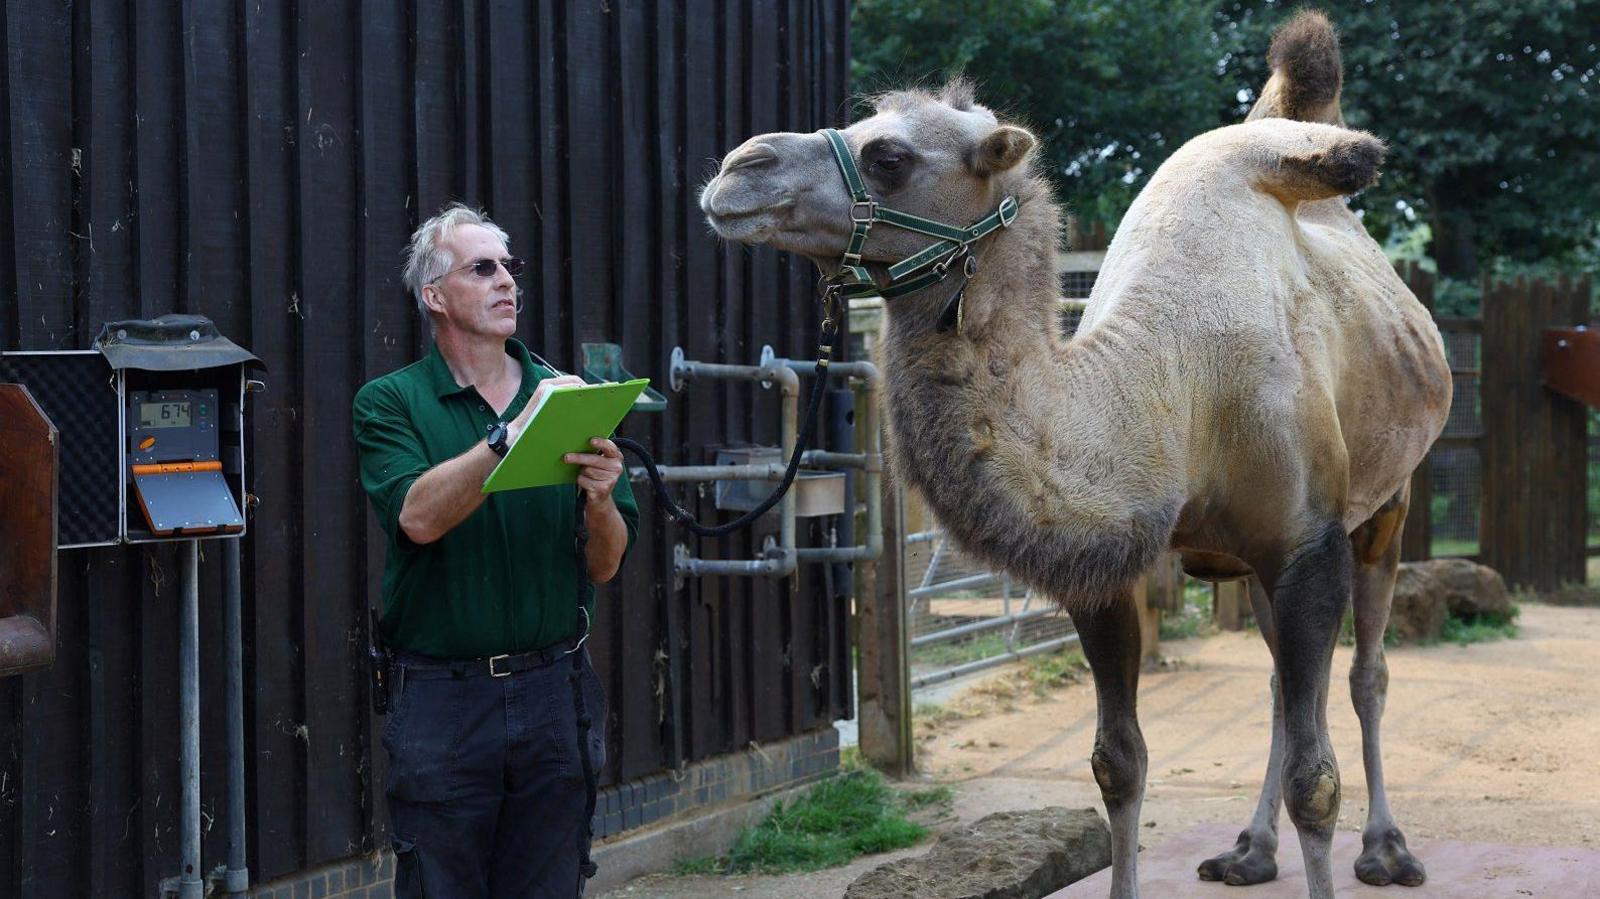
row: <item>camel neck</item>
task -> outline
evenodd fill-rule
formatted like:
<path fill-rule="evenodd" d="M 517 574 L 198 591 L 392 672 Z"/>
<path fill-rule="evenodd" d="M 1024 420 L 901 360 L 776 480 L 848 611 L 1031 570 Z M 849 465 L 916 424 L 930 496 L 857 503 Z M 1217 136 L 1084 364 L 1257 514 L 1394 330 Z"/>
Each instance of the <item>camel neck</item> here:
<path fill-rule="evenodd" d="M 1099 552 L 1100 542 L 1140 533 L 1138 556 L 1165 540 L 1181 497 L 1178 429 L 1161 423 L 1176 412 L 1138 373 L 1150 365 L 1137 334 L 1111 329 L 1083 340 L 1062 340 L 1055 257 L 1057 215 L 1046 199 L 1032 208 L 1024 202 L 1017 226 L 998 235 L 979 258 L 979 272 L 966 287 L 961 327 L 941 330 L 938 322 L 951 287 L 930 288 L 891 302 L 882 358 L 899 476 L 922 492 L 944 523 L 969 545 L 982 543 L 1010 556 L 990 560 L 1000 565 L 1028 567 L 1035 550 L 1000 534 L 1047 534 L 1066 555 Z M 1134 446 L 1124 438 L 1140 435 Z"/>

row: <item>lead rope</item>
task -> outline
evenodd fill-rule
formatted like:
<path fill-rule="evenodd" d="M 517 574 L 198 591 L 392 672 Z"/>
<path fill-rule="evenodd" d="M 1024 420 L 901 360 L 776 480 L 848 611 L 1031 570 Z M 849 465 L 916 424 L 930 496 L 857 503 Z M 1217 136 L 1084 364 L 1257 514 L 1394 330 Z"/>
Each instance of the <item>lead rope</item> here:
<path fill-rule="evenodd" d="M 568 653 L 573 661 L 569 676 L 575 708 L 580 762 L 585 784 L 585 809 L 579 837 L 579 858 L 580 864 L 576 895 L 582 899 L 588 880 L 596 875 L 598 868 L 590 856 L 593 837 L 593 818 L 597 800 L 597 778 L 591 757 L 589 733 L 594 723 L 587 710 L 581 683 L 584 654 L 581 649 L 589 630 L 588 602 L 592 587 L 587 575 L 586 552 L 588 537 L 586 518 L 587 495 L 580 486 L 576 495 L 574 537 L 577 572 L 578 633 Z"/>

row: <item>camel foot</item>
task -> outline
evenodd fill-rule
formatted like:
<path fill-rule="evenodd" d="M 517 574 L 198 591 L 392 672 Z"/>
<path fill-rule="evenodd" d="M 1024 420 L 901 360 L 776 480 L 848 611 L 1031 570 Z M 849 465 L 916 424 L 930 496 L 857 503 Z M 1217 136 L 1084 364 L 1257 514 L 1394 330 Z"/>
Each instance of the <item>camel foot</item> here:
<path fill-rule="evenodd" d="M 1426 874 L 1423 865 L 1407 849 L 1404 837 L 1398 829 L 1391 828 L 1372 835 L 1363 834 L 1363 851 L 1356 861 L 1354 867 L 1357 878 L 1368 885 L 1381 886 L 1396 883 L 1406 886 L 1418 886 L 1426 880 Z"/>
<path fill-rule="evenodd" d="M 1234 849 L 1202 862 L 1198 867 L 1198 876 L 1204 881 L 1221 881 L 1231 885 L 1249 885 L 1267 882 L 1276 878 L 1278 872 L 1275 860 L 1276 846 L 1269 848 L 1263 841 L 1253 841 L 1251 831 L 1242 831 Z"/>

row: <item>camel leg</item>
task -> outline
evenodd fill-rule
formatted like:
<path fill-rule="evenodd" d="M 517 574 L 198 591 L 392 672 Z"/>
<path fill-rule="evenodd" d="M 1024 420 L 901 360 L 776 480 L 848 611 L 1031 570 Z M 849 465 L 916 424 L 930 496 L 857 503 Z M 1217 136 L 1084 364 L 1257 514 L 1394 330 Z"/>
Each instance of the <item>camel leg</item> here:
<path fill-rule="evenodd" d="M 1084 653 L 1093 671 L 1097 694 L 1098 724 L 1091 765 L 1111 821 L 1113 872 L 1110 899 L 1139 899 L 1136 866 L 1140 812 L 1147 768 L 1146 746 L 1135 715 L 1142 640 L 1137 608 L 1130 595 L 1121 596 L 1104 608 L 1083 611 L 1072 615 Z"/>
<path fill-rule="evenodd" d="M 1284 712 L 1285 745 L 1281 782 L 1289 818 L 1295 824 L 1301 844 L 1311 899 L 1333 899 L 1330 851 L 1340 803 L 1340 782 L 1335 754 L 1327 736 L 1326 703 L 1333 651 L 1344 610 L 1351 594 L 1352 556 L 1350 541 L 1339 522 L 1330 522 L 1302 542 L 1286 557 L 1268 589 L 1274 608 L 1278 649 L 1276 665 Z"/>
<path fill-rule="evenodd" d="M 1221 881 L 1231 885 L 1246 885 L 1266 882 L 1275 879 L 1278 871 L 1275 856 L 1278 846 L 1278 820 L 1282 797 L 1281 771 L 1285 740 L 1282 703 L 1277 675 L 1271 675 L 1272 726 L 1269 759 L 1254 815 L 1232 849 L 1201 863 L 1198 870 L 1200 880 Z M 1276 629 L 1271 602 L 1257 578 L 1250 578 L 1250 593 L 1252 609 L 1261 632 L 1275 660 L 1277 655 Z"/>
<path fill-rule="evenodd" d="M 1380 887 L 1394 882 L 1413 887 L 1425 882 L 1425 867 L 1411 854 L 1391 812 L 1385 789 L 1379 724 L 1384 711 L 1388 680 L 1383 641 L 1388 622 L 1400 551 L 1400 535 L 1406 511 L 1404 502 L 1389 504 L 1351 536 L 1358 555 L 1353 587 L 1356 650 L 1349 676 L 1351 697 L 1362 728 L 1363 758 L 1369 796 L 1367 820 L 1363 832 L 1363 850 L 1353 866 L 1360 881 Z M 1374 545 L 1376 534 L 1388 534 L 1387 546 Z M 1370 547 L 1377 558 L 1363 557 L 1362 549 Z"/>

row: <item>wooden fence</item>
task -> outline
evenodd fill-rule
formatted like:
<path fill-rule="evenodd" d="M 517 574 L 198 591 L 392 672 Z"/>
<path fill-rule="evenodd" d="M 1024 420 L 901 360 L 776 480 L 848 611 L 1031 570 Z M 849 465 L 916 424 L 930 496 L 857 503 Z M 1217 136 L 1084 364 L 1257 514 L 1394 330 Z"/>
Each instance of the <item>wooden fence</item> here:
<path fill-rule="evenodd" d="M 1536 280 L 1488 281 L 1483 284 L 1479 318 L 1436 318 L 1450 354 L 1456 389 L 1450 424 L 1413 480 L 1412 512 L 1408 517 L 1403 547 L 1405 559 L 1428 559 L 1437 554 L 1470 556 L 1499 571 L 1510 585 L 1550 591 L 1585 579 L 1587 515 L 1587 410 L 1581 404 L 1546 389 L 1541 382 L 1540 344 L 1545 328 L 1579 325 L 1589 320 L 1590 282 L 1561 278 L 1553 282 Z M 1477 471 L 1477 489 L 1456 492 L 1476 520 L 1476 545 L 1447 544 L 1434 533 L 1433 502 L 1443 455 L 1454 454 L 1452 464 Z M 1420 300 L 1432 307 L 1433 278 L 1414 266 L 1401 271 Z"/>

